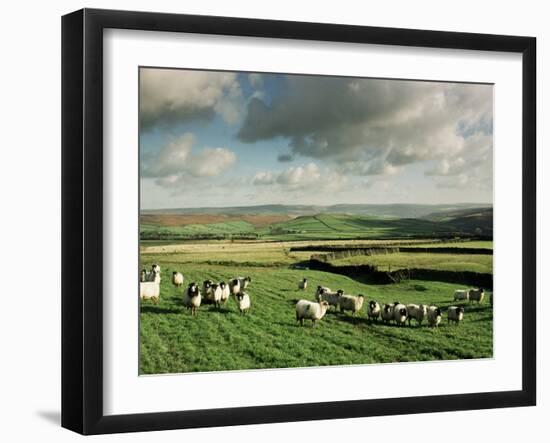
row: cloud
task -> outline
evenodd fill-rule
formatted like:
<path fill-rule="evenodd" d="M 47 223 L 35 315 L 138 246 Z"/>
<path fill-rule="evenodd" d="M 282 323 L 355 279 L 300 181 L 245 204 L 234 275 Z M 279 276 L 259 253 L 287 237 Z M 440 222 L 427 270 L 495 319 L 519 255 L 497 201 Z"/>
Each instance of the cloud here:
<path fill-rule="evenodd" d="M 244 142 L 251 143 L 281 137 L 287 140 L 291 155 L 323 160 L 348 167 L 350 173 L 354 170 L 360 175 L 394 174 L 399 167 L 419 162 L 451 160 L 466 155 L 474 157 L 479 153 L 474 149 L 468 151 L 468 139 L 485 138 L 486 146 L 493 146 L 488 139 L 492 139 L 492 86 L 484 85 L 374 79 L 355 79 L 313 76 L 285 76 L 283 91 L 267 103 L 258 98 L 251 99 L 237 138 Z"/>
<path fill-rule="evenodd" d="M 144 131 L 156 126 L 164 126 L 191 120 L 208 120 L 219 114 L 228 124 L 236 124 L 240 118 L 240 109 L 241 89 L 235 73 L 171 69 L 143 68 L 140 72 L 140 124 Z"/>
<path fill-rule="evenodd" d="M 347 177 L 327 168 L 322 170 L 316 163 L 309 163 L 301 166 L 293 166 L 281 171 L 276 172 L 270 171 L 260 171 L 256 173 L 252 179 L 252 184 L 261 187 L 269 188 L 269 192 L 276 194 L 282 194 L 299 192 L 301 198 L 307 197 L 320 196 L 324 193 L 331 192 L 339 192 L 345 189 L 345 186 L 348 182 Z"/>
<path fill-rule="evenodd" d="M 205 178 L 218 176 L 222 174 L 236 162 L 236 154 L 227 148 L 219 147 L 213 148 L 207 147 L 196 153 L 192 151 L 195 139 L 192 133 L 187 133 L 168 142 L 154 155 L 143 155 L 141 165 L 141 178 L 154 178 L 158 184 L 164 187 L 176 187 L 188 178 Z"/>

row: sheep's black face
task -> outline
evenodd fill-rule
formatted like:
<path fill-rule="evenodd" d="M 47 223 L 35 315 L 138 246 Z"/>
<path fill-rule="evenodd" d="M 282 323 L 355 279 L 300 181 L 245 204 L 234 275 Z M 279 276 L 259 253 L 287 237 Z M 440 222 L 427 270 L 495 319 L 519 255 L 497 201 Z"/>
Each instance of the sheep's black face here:
<path fill-rule="evenodd" d="M 235 285 L 237 285 L 239 283 L 237 279 L 233 279 L 235 280 L 232 280 L 232 284 Z"/>
<path fill-rule="evenodd" d="M 401 316 L 406 316 L 407 314 L 407 312 L 405 308 L 401 308 L 399 312 Z"/>
<path fill-rule="evenodd" d="M 337 291 L 337 293 L 339 296 L 343 295 L 344 291 L 340 289 Z"/>
<path fill-rule="evenodd" d="M 369 304 L 370 308 L 373 309 L 376 307 L 376 303 L 373 301 L 372 300 Z"/>
<path fill-rule="evenodd" d="M 437 316 L 441 316 L 441 309 L 437 308 L 435 311 Z"/>
<path fill-rule="evenodd" d="M 458 313 L 462 313 L 463 315 L 464 311 L 464 308 L 462 307 L 458 307 L 457 310 Z"/>
<path fill-rule="evenodd" d="M 221 282 L 220 285 L 221 288 L 224 289 L 226 285 L 225 282 Z"/>
<path fill-rule="evenodd" d="M 177 273 L 175 270 L 173 273 L 174 277 Z"/>

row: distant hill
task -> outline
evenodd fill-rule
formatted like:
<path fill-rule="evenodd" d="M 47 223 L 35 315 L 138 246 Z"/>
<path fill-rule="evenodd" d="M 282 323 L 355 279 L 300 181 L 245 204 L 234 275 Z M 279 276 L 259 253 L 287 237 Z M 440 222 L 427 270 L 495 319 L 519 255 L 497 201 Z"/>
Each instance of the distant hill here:
<path fill-rule="evenodd" d="M 329 212 L 316 213 L 309 215 L 270 214 L 266 212 L 260 214 L 250 214 L 250 207 L 245 214 L 205 214 L 203 209 L 198 214 L 142 214 L 140 218 L 140 228 L 141 238 L 145 240 L 204 239 L 259 239 L 285 241 L 290 240 L 343 239 L 432 238 L 464 236 L 492 236 L 492 208 L 477 208 L 449 209 L 438 212 L 431 212 L 424 217 L 401 217 L 389 216 L 387 212 L 382 216 Z"/>
<path fill-rule="evenodd" d="M 141 210 L 141 215 L 168 214 L 197 215 L 225 215 L 229 216 L 246 215 L 284 215 L 293 217 L 322 214 L 343 214 L 403 218 L 426 218 L 441 213 L 450 214 L 454 211 L 470 210 L 489 207 L 488 204 L 462 203 L 458 204 L 439 204 L 435 205 L 413 204 L 342 204 L 326 206 L 314 205 L 269 205 L 222 207 L 176 208 L 152 210 Z"/>
<path fill-rule="evenodd" d="M 492 235 L 493 231 L 493 207 L 483 207 L 481 208 L 473 208 L 457 209 L 435 212 L 427 215 L 421 218 L 427 220 L 452 225 L 456 230 L 486 235 Z"/>

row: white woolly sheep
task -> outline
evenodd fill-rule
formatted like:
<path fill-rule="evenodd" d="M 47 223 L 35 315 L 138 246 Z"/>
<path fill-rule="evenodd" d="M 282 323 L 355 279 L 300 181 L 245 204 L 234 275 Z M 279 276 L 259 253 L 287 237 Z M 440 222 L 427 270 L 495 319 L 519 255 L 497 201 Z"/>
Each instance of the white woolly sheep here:
<path fill-rule="evenodd" d="M 460 290 L 455 290 L 454 297 L 454 301 L 467 300 L 469 299 L 469 291 L 464 289 L 458 289 Z"/>
<path fill-rule="evenodd" d="M 400 326 L 405 325 L 408 315 L 407 309 L 405 305 L 400 303 L 396 303 L 398 304 L 394 304 L 393 313 L 394 311 L 394 319 L 397 325 Z"/>
<path fill-rule="evenodd" d="M 238 279 L 236 278 L 237 279 L 233 279 L 229 282 L 229 286 L 230 292 L 231 294 L 236 295 L 241 291 L 241 285 Z"/>
<path fill-rule="evenodd" d="M 301 326 L 303 326 L 305 320 L 312 320 L 312 326 L 315 327 L 315 322 L 323 318 L 326 312 L 329 308 L 328 302 L 324 301 L 318 302 L 318 303 L 306 300 L 299 300 L 296 305 L 296 320 L 299 321 Z"/>
<path fill-rule="evenodd" d="M 381 312 L 381 308 L 378 302 L 374 300 L 371 300 L 367 305 L 367 315 L 369 320 L 377 320 L 379 317 Z"/>
<path fill-rule="evenodd" d="M 200 290 L 196 283 L 192 281 L 189 285 L 184 295 L 183 302 L 184 306 L 189 310 L 191 310 L 191 315 L 196 315 L 196 310 L 200 307 L 202 298 Z"/>
<path fill-rule="evenodd" d="M 229 286 L 224 282 L 223 281 L 219 283 L 219 286 L 221 290 L 221 297 L 220 302 L 221 304 L 225 304 L 229 298 L 230 292 Z"/>
<path fill-rule="evenodd" d="M 452 306 L 448 308 L 448 324 L 452 321 L 454 321 L 457 326 L 459 322 L 463 320 L 464 316 L 464 308 L 460 306 L 459 307 L 455 306 Z"/>
<path fill-rule="evenodd" d="M 174 271 L 173 270 L 172 279 L 172 284 L 176 287 L 178 288 L 182 286 L 184 282 L 184 277 L 180 272 Z"/>
<path fill-rule="evenodd" d="M 362 295 L 355 296 L 351 295 L 345 295 L 343 294 L 338 297 L 338 303 L 341 312 L 351 311 L 354 316 L 356 312 L 360 311 L 363 305 L 364 300 L 364 296 Z"/>
<path fill-rule="evenodd" d="M 150 299 L 154 304 L 158 304 L 160 297 L 160 284 L 155 282 L 140 282 L 140 297 L 142 300 L 146 300 Z"/>
<path fill-rule="evenodd" d="M 413 304 L 409 304 L 406 306 L 408 317 L 408 322 L 410 327 L 412 321 L 410 320 L 415 319 L 418 325 L 421 326 L 422 320 L 426 317 L 427 313 L 427 306 L 420 304 L 421 305 Z"/>
<path fill-rule="evenodd" d="M 304 279 L 298 283 L 298 288 L 301 290 L 306 290 L 307 288 L 307 280 L 306 278 L 302 278 Z"/>
<path fill-rule="evenodd" d="M 393 310 L 394 306 L 393 304 L 385 304 L 382 308 L 381 315 L 382 320 L 385 324 L 387 322 L 389 323 L 394 318 L 394 314 Z"/>
<path fill-rule="evenodd" d="M 251 303 L 250 297 L 247 293 L 243 292 L 239 292 L 241 293 L 237 294 L 236 299 L 238 306 L 240 314 L 246 314 L 248 311 L 250 307 Z"/>
<path fill-rule="evenodd" d="M 324 290 L 329 288 L 323 288 L 323 291 L 318 293 L 316 296 L 316 299 L 318 302 L 325 301 L 330 305 L 328 306 L 334 306 L 336 309 L 339 305 L 339 302 L 338 304 L 339 299 L 343 294 L 343 290 L 339 290 L 336 292 L 326 291 Z"/>
<path fill-rule="evenodd" d="M 428 325 L 431 327 L 437 327 L 439 324 L 441 320 L 441 309 L 435 306 L 429 306 L 427 310 L 427 315 Z"/>
<path fill-rule="evenodd" d="M 476 301 L 478 304 L 482 302 L 485 294 L 483 289 L 482 288 L 479 288 L 475 289 L 469 289 L 468 293 L 469 295 L 469 301 L 472 302 Z"/>

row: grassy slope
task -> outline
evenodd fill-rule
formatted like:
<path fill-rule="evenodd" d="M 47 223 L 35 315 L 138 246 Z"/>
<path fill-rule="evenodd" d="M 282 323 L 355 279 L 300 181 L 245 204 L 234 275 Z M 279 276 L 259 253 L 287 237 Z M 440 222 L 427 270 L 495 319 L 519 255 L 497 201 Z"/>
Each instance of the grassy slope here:
<path fill-rule="evenodd" d="M 408 268 L 414 268 L 457 271 L 457 272 L 468 271 L 483 273 L 493 273 L 493 255 L 448 254 L 420 253 L 396 253 L 394 254 L 384 254 L 368 256 L 354 256 L 330 261 L 336 265 L 348 265 L 369 264 L 378 266 L 379 270 L 394 270 Z"/>
<path fill-rule="evenodd" d="M 363 312 L 356 318 L 330 312 L 315 329 L 297 326 L 294 315 L 294 304 L 298 298 L 313 299 L 313 287 L 320 283 L 335 289 L 342 288 L 351 293 L 362 293 L 381 302 L 432 303 L 444 308 L 452 304 L 452 296 L 456 285 L 434 282 L 408 282 L 395 285 L 368 286 L 347 277 L 315 271 L 297 271 L 282 267 L 248 267 L 174 263 L 172 254 L 144 254 L 143 266 L 149 267 L 152 262 L 160 263 L 164 277 L 161 286 L 161 301 L 157 307 L 148 302 L 142 303 L 140 322 L 141 348 L 140 372 L 145 374 L 281 367 L 289 367 L 468 358 L 490 357 L 492 353 L 492 310 L 487 303 L 467 309 L 464 323 L 457 327 L 447 326 L 445 320 L 439 329 L 433 330 L 426 327 L 401 328 L 379 324 L 369 325 Z M 168 281 L 173 269 L 183 272 L 187 281 L 202 281 L 208 278 L 218 281 L 240 275 L 250 275 L 253 281 L 249 290 L 252 300 L 251 313 L 246 316 L 239 316 L 233 299 L 220 311 L 204 305 L 196 318 L 192 318 L 181 305 L 183 289 L 175 290 Z M 310 282 L 310 289 L 304 293 L 297 290 L 297 281 L 306 276 Z"/>

